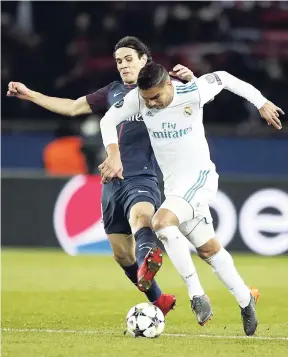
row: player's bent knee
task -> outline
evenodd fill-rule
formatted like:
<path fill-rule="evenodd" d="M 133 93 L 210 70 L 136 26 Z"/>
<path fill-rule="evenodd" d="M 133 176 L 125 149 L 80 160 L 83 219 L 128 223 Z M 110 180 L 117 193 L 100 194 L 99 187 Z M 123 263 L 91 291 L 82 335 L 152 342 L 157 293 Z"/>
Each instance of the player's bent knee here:
<path fill-rule="evenodd" d="M 216 238 L 211 238 L 213 239 L 209 239 L 206 243 L 199 247 L 197 247 L 197 252 L 200 258 L 204 259 L 204 260 L 209 258 L 219 252 L 221 248 L 221 245 Z"/>
<path fill-rule="evenodd" d="M 133 234 L 139 230 L 140 229 L 146 227 L 152 228 L 152 223 L 151 223 L 155 210 L 154 206 L 149 202 L 138 202 L 131 208 L 129 216 L 129 223 Z"/>
<path fill-rule="evenodd" d="M 218 248 L 218 243 L 216 239 L 214 239 L 215 235 L 215 231 L 213 225 L 213 220 L 208 206 L 200 206 L 196 211 L 197 216 L 193 219 L 182 223 L 179 227 L 180 232 L 188 239 L 197 250 L 200 257 L 204 259 L 211 254 L 216 253 Z"/>
<path fill-rule="evenodd" d="M 152 220 L 152 227 L 154 231 L 158 231 L 163 229 L 169 226 L 177 226 L 179 225 L 179 221 L 177 217 L 173 212 L 168 209 L 164 208 L 160 208 L 154 216 Z"/>
<path fill-rule="evenodd" d="M 131 229 L 134 235 L 139 229 L 146 227 L 152 228 L 152 216 L 148 214 L 142 212 L 134 216 L 130 216 L 129 222 Z"/>
<path fill-rule="evenodd" d="M 168 225 L 169 227 L 169 221 L 168 221 L 164 219 L 157 219 L 157 218 L 152 220 L 152 228 L 155 232 L 158 231 L 159 231 L 167 227 Z"/>
<path fill-rule="evenodd" d="M 172 226 L 176 226 L 178 225 L 174 223 L 169 220 L 165 219 L 157 219 L 157 218 L 152 220 L 152 228 L 155 232 L 158 231 L 165 229 L 167 227 Z"/>

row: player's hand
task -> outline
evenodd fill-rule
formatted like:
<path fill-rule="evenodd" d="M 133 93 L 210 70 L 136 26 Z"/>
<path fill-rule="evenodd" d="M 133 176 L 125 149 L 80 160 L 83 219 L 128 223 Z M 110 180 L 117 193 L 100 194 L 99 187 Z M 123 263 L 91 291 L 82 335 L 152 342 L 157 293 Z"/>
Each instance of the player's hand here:
<path fill-rule="evenodd" d="M 11 82 L 8 85 L 7 97 L 16 97 L 20 99 L 27 100 L 30 98 L 32 91 L 23 84 L 19 82 Z"/>
<path fill-rule="evenodd" d="M 189 82 L 193 79 L 194 75 L 192 71 L 186 67 L 180 64 L 177 64 L 173 69 L 173 70 L 169 72 L 169 75 L 176 77 L 177 77 L 182 80 L 188 81 Z"/>
<path fill-rule="evenodd" d="M 120 179 L 124 179 L 123 174 L 123 166 L 121 160 L 120 155 L 109 155 L 103 163 L 98 166 L 102 178 L 101 182 L 104 183 L 110 182 L 112 179 L 116 177 Z"/>
<path fill-rule="evenodd" d="M 279 113 L 283 115 L 285 114 L 282 109 L 273 104 L 272 102 L 268 101 L 259 109 L 260 116 L 267 121 L 268 125 L 272 125 L 277 129 L 279 130 L 282 129 L 282 125 L 280 120 L 279 117 Z"/>

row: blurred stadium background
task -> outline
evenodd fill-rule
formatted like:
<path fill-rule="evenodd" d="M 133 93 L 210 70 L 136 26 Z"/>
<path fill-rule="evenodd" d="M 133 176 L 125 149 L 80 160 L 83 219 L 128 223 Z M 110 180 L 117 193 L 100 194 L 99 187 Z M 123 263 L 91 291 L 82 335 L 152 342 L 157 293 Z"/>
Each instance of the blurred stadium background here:
<path fill-rule="evenodd" d="M 198 76 L 211 71 L 224 70 L 254 85 L 268 98 L 284 110 L 283 129 L 279 132 L 266 125 L 253 107 L 240 98 L 228 92 L 222 92 L 204 111 L 204 119 L 212 156 L 220 175 L 220 191 L 212 209 L 219 238 L 229 251 L 243 254 L 238 259 L 248 277 L 257 264 L 253 285 L 266 276 L 263 286 L 272 291 L 281 293 L 288 248 L 288 90 L 288 2 L 284 1 L 155 2 L 100 2 L 6 1 L 1 3 L 1 30 L 2 48 L 1 59 L 2 109 L 2 224 L 4 313 L 3 326 L 13 328 L 42 326 L 43 321 L 34 320 L 33 307 L 39 312 L 48 302 L 48 297 L 38 306 L 28 292 L 42 290 L 62 291 L 61 274 L 66 282 L 64 289 L 81 289 L 83 276 L 89 285 L 93 279 L 92 265 L 101 270 L 103 257 L 79 257 L 72 264 L 63 253 L 62 248 L 69 254 L 94 253 L 111 253 L 101 225 L 100 199 L 101 189 L 98 176 L 93 175 L 104 156 L 99 129 L 99 121 L 103 113 L 79 118 L 67 118 L 48 112 L 31 103 L 6 97 L 7 84 L 12 80 L 22 82 L 32 89 L 51 96 L 75 99 L 98 89 L 119 77 L 112 54 L 115 43 L 125 35 L 137 36 L 151 48 L 154 59 L 170 69 L 178 63 L 187 66 Z M 107 276 L 117 275 L 132 297 L 122 309 L 127 309 L 141 298 L 125 280 L 120 271 L 108 256 L 104 264 L 108 270 Z M 6 356 L 15 356 L 24 351 L 11 334 Z M 48 287 L 41 286 L 42 262 L 49 265 L 55 274 L 53 280 L 45 270 Z M 31 340 L 25 355 L 48 356 L 50 351 L 38 350 Z M 287 308 L 278 335 L 287 333 Z M 68 279 L 70 268 L 79 279 L 80 287 Z M 64 327 L 45 315 L 48 322 L 44 327 Z M 20 301 L 29 295 L 32 300 L 21 310 Z M 270 263 L 277 269 L 269 275 L 265 270 Z M 69 328 L 85 326 L 75 319 Z M 80 307 L 71 305 L 66 317 Z M 265 258 L 261 255 L 284 255 L 278 258 Z M 91 317 L 90 313 L 95 307 L 88 303 L 87 314 Z M 118 320 L 123 318 L 125 311 L 120 310 Z M 98 287 L 93 287 L 96 293 L 90 297 L 95 299 Z M 75 355 L 70 348 L 66 355 Z M 240 351 L 229 351 L 236 356 Z M 164 286 L 170 286 L 163 277 Z M 114 288 L 107 283 L 109 292 Z M 260 356 L 266 356 L 264 348 Z M 21 292 L 17 298 L 14 292 Z"/>
<path fill-rule="evenodd" d="M 75 99 L 106 85 L 110 81 L 119 79 L 112 53 L 115 43 L 125 35 L 136 35 L 150 46 L 155 59 L 170 69 L 178 63 L 188 66 L 197 76 L 215 70 L 225 70 L 254 85 L 288 114 L 287 94 L 288 76 L 288 2 L 223 1 L 217 2 L 45 2 L 2 2 L 2 224 L 2 243 L 6 245 L 57 246 L 52 221 L 55 202 L 59 192 L 72 175 L 94 172 L 104 155 L 99 132 L 99 121 L 102 115 L 70 119 L 48 112 L 32 103 L 5 97 L 7 85 L 10 80 L 23 82 L 30 88 L 48 95 Z M 224 195 L 215 204 L 215 219 L 219 221 L 219 237 L 232 248 L 271 255 L 283 253 L 287 250 L 288 214 L 288 136 L 287 115 L 283 119 L 283 130 L 279 132 L 266 125 L 253 107 L 237 96 L 224 91 L 210 104 L 205 107 L 204 116 L 212 157 L 220 174 L 220 188 Z M 95 203 L 89 193 L 93 186 L 88 185 L 81 203 L 92 208 Z M 99 208 L 92 221 L 71 227 L 72 235 L 100 218 Z M 71 221 L 81 213 L 73 205 Z M 101 249 L 109 249 L 109 245 L 102 242 Z M 88 182 L 98 179 L 87 177 Z"/>

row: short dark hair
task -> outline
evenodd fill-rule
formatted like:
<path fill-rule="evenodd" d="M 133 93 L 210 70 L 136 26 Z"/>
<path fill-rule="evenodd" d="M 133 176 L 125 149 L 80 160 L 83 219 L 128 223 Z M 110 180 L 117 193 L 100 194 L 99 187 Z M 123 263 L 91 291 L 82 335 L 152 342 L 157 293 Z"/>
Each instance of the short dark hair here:
<path fill-rule="evenodd" d="M 146 90 L 157 86 L 160 85 L 169 79 L 169 75 L 166 69 L 160 64 L 158 64 L 154 62 L 149 62 L 151 63 L 147 64 L 140 70 L 137 83 L 139 88 L 143 90 Z"/>
<path fill-rule="evenodd" d="M 129 48 L 134 49 L 138 54 L 139 58 L 140 58 L 145 54 L 147 57 L 147 63 L 151 62 L 152 60 L 152 56 L 150 51 L 148 47 L 141 41 L 136 37 L 130 36 L 126 36 L 119 40 L 114 49 L 114 56 L 116 51 L 120 48 L 126 47 Z"/>

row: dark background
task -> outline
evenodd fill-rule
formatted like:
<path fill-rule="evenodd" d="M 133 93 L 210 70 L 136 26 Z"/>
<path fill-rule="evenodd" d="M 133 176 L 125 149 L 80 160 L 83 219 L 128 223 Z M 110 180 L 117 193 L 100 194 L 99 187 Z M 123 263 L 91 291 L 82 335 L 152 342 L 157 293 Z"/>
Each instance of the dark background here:
<path fill-rule="evenodd" d="M 198 76 L 211 71 L 224 70 L 254 85 L 269 99 L 288 113 L 288 3 L 284 1 L 257 2 L 253 1 L 159 2 L 146 1 L 100 2 L 38 1 L 9 2 L 3 1 L 1 12 L 1 82 L 2 86 L 1 97 L 2 131 L 1 135 L 2 177 L 2 241 L 4 245 L 38 245 L 53 246 L 57 244 L 52 225 L 52 213 L 56 196 L 68 179 L 54 177 L 44 178 L 46 174 L 43 165 L 43 149 L 56 138 L 68 136 L 82 137 L 84 143 L 90 138 L 84 124 L 95 123 L 93 135 L 98 146 L 96 165 L 104 157 L 97 125 L 102 115 L 77 118 L 66 118 L 46 111 L 28 102 L 6 97 L 8 81 L 21 81 L 30 88 L 48 95 L 75 99 L 93 91 L 119 78 L 112 54 L 116 42 L 122 37 L 128 35 L 137 36 L 151 48 L 154 60 L 162 63 L 169 69 L 178 63 L 188 66 Z M 204 109 L 204 121 L 212 158 L 220 175 L 220 188 L 228 192 L 238 210 L 250 192 L 266 185 L 273 188 L 280 182 L 282 190 L 288 192 L 288 136 L 287 113 L 283 120 L 283 130 L 277 131 L 265 124 L 254 107 L 232 93 L 224 91 Z M 233 241 L 232 249 L 244 249 L 243 242 L 238 232 Z"/>

